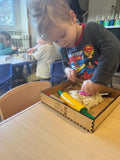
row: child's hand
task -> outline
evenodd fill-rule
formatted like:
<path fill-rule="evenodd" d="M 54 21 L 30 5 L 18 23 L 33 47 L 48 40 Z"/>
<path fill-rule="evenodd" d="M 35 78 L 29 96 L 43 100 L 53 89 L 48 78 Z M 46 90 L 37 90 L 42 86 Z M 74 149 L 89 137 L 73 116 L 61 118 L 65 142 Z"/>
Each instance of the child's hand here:
<path fill-rule="evenodd" d="M 14 46 L 11 46 L 12 50 L 18 50 L 18 47 Z"/>
<path fill-rule="evenodd" d="M 68 67 L 66 67 L 65 70 L 64 70 L 66 75 L 68 79 L 74 82 L 77 80 L 77 75 L 75 71 L 75 70 L 72 69 Z"/>
<path fill-rule="evenodd" d="M 81 90 L 91 95 L 95 95 L 97 91 L 98 87 L 99 84 L 94 83 L 90 80 L 85 80 L 82 85 Z"/>
<path fill-rule="evenodd" d="M 32 48 L 28 49 L 29 50 L 25 53 L 34 53 L 36 50 L 36 48 Z"/>

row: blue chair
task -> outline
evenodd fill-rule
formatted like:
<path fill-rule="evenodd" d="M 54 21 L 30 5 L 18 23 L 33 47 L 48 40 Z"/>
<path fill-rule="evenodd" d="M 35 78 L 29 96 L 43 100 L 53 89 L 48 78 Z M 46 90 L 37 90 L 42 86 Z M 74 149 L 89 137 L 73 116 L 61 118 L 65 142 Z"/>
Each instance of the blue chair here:
<path fill-rule="evenodd" d="M 52 86 L 59 84 L 67 80 L 67 78 L 63 70 L 62 61 L 54 61 L 56 62 L 52 62 L 51 65 L 50 76 L 51 74 L 51 80 L 50 81 Z"/>
<path fill-rule="evenodd" d="M 12 70 L 12 65 L 10 64 L 0 64 L 0 89 L 5 91 L 4 92 L 4 93 L 11 89 L 11 84 Z"/>

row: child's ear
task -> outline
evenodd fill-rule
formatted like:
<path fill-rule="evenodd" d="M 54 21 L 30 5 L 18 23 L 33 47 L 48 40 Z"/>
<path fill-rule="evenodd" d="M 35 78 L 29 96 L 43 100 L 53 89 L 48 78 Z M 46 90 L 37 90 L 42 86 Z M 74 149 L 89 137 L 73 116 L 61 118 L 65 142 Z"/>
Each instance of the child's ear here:
<path fill-rule="evenodd" d="M 76 23 L 76 15 L 73 10 L 70 10 L 70 15 L 72 23 Z"/>

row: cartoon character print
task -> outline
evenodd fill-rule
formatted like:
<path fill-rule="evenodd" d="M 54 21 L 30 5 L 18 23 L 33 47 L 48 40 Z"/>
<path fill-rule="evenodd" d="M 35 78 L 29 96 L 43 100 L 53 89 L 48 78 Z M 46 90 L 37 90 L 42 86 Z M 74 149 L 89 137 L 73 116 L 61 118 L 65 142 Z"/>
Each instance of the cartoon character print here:
<path fill-rule="evenodd" d="M 96 67 L 97 67 L 98 61 L 95 57 L 94 54 L 94 49 L 92 45 L 86 45 L 83 50 L 84 50 L 85 56 L 86 54 L 88 58 L 85 62 L 86 66 L 85 67 L 81 72 L 82 73 L 78 73 L 80 74 L 82 78 L 86 79 L 90 79 L 91 78 Z"/>
<path fill-rule="evenodd" d="M 89 44 L 90 45 L 86 45 L 83 49 L 83 51 L 80 51 L 76 53 L 70 55 L 69 58 L 69 62 L 68 64 L 72 67 L 70 68 L 75 69 L 79 76 L 85 79 L 90 79 L 93 74 L 94 71 L 97 65 L 98 61 L 95 57 L 94 54 L 94 50 L 93 46 Z"/>
<path fill-rule="evenodd" d="M 68 64 L 70 65 L 72 69 L 77 69 L 75 68 L 79 67 L 80 64 L 83 63 L 83 59 L 84 53 L 82 52 L 76 52 L 78 53 L 73 53 L 70 55 L 69 56 L 69 60 Z"/>
<path fill-rule="evenodd" d="M 72 69 L 79 70 L 79 68 L 83 65 L 85 61 L 84 52 L 82 51 L 78 51 L 80 52 L 73 53 L 69 55 L 69 62 L 68 63 Z M 77 72 L 79 72 L 78 70 Z M 87 59 L 86 58 L 86 60 L 87 60 Z"/>

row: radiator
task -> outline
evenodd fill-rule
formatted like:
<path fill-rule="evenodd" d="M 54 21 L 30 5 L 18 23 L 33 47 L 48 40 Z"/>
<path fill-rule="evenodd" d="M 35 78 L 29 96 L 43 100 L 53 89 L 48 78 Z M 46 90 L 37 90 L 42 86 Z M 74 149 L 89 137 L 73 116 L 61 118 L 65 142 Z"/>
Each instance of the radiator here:
<path fill-rule="evenodd" d="M 26 52 L 28 50 L 29 46 L 29 36 L 25 34 L 24 34 L 20 31 L 9 31 L 9 35 L 10 34 L 12 39 L 12 43 L 13 45 L 18 47 L 18 51 L 21 53 Z"/>

